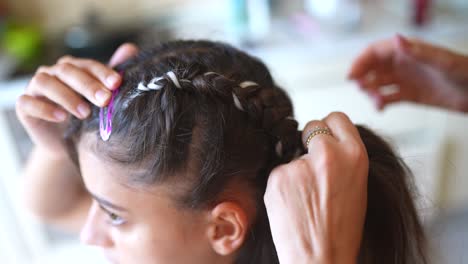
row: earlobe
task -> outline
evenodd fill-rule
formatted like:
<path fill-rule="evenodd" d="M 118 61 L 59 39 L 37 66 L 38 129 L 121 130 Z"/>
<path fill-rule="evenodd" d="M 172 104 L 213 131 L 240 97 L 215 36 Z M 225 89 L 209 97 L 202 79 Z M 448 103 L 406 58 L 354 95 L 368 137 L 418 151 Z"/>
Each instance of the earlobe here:
<path fill-rule="evenodd" d="M 210 223 L 207 232 L 208 237 L 213 249 L 217 254 L 225 256 L 233 253 L 241 247 L 245 239 L 249 226 L 247 216 L 245 210 L 236 203 L 234 202 L 222 202 L 212 209 L 210 216 Z"/>

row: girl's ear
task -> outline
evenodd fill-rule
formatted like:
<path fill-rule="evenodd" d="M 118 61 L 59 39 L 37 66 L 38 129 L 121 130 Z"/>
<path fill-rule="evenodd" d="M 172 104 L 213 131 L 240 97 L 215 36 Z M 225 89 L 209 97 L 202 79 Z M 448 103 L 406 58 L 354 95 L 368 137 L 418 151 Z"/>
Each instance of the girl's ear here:
<path fill-rule="evenodd" d="M 210 215 L 210 219 L 207 231 L 208 239 L 213 249 L 217 254 L 225 256 L 233 253 L 240 248 L 245 240 L 249 227 L 246 213 L 244 209 L 234 202 L 222 202 L 212 209 Z"/>

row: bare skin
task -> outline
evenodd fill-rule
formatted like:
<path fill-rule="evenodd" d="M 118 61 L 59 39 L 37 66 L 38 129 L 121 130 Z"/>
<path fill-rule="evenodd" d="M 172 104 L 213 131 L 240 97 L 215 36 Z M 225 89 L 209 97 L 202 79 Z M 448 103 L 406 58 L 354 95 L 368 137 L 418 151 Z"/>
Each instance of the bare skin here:
<path fill-rule="evenodd" d="M 376 42 L 368 46 L 354 61 L 349 73 L 349 78 L 358 82 L 359 86 L 371 97 L 378 109 L 382 109 L 391 104 L 404 101 L 433 106 L 463 112 L 468 112 L 468 57 L 434 45 L 415 39 L 408 39 L 399 35 L 392 38 Z M 396 93 L 388 94 L 383 93 L 381 88 L 388 85 L 394 85 L 397 89 Z"/>
<path fill-rule="evenodd" d="M 196 263 L 205 264 L 213 263 L 220 264 L 228 264 L 235 263 L 236 254 L 243 243 L 247 234 L 253 213 L 247 213 L 247 208 L 254 208 L 253 202 L 248 199 L 249 195 L 233 199 L 232 195 L 227 199 L 228 194 L 222 194 L 218 203 L 212 207 L 194 210 L 182 207 L 174 201 L 174 186 L 170 183 L 157 184 L 146 186 L 133 186 L 126 181 L 126 177 L 132 170 L 103 159 L 91 147 L 97 139 L 93 134 L 87 134 L 82 137 L 77 145 L 82 175 L 86 188 L 93 197 L 93 202 L 89 210 L 87 219 L 81 231 L 81 241 L 86 244 L 99 247 L 111 263 L 130 264 L 136 263 L 143 264 L 162 263 L 167 264 Z M 230 186 L 231 191 L 236 194 L 246 193 L 238 187 Z"/>
<path fill-rule="evenodd" d="M 309 153 L 298 159 L 277 168 L 271 174 L 264 199 L 271 223 L 272 232 L 281 263 L 355 263 L 360 244 L 367 200 L 366 189 L 368 163 L 366 153 L 356 129 L 346 116 L 340 113 L 333 113 L 323 120 L 310 122 L 303 131 L 308 132 L 314 126 L 328 126 L 333 132 L 333 136 L 323 135 L 316 136 L 309 145 Z M 17 104 L 18 116 L 35 143 L 35 148 L 25 171 L 27 201 L 33 212 L 50 223 L 68 230 L 77 231 L 82 227 L 92 202 L 78 171 L 67 157 L 63 142 L 59 139 L 68 114 L 72 114 L 82 119 L 87 116 L 86 102 L 80 96 L 99 106 L 107 104 L 109 91 L 118 87 L 119 79 L 108 84 L 107 77 L 117 74 L 110 69 L 95 62 L 66 57 L 53 66 L 40 68 Z M 357 58 L 351 69 L 349 77 L 358 81 L 363 90 L 371 96 L 379 109 L 396 102 L 406 101 L 442 107 L 459 111 L 468 111 L 468 57 L 416 40 L 411 40 L 399 37 L 372 44 Z M 127 45 L 117 51 L 110 65 L 115 65 L 136 53 L 135 46 Z M 393 84 L 399 88 L 396 93 L 388 95 L 381 92 L 380 87 Z M 98 89 L 108 96 L 102 100 L 97 100 L 96 93 Z M 97 226 L 88 226 L 88 230 Z"/>
<path fill-rule="evenodd" d="M 335 113 L 321 121 L 313 121 L 303 130 L 307 132 L 312 125 L 329 126 L 334 133 L 333 137 L 317 136 L 309 146 L 309 153 L 300 159 L 279 167 L 272 172 L 265 196 L 265 202 L 271 223 L 271 228 L 281 263 L 309 263 L 313 261 L 320 263 L 354 263 L 360 243 L 366 203 L 365 185 L 367 172 L 365 150 L 354 126 L 344 114 Z M 85 187 L 82 177 L 67 155 L 64 143 L 60 138 L 68 115 L 72 114 L 79 118 L 86 118 L 89 113 L 85 110 L 88 103 L 80 96 L 101 107 L 107 104 L 111 90 L 116 88 L 121 80 L 116 79 L 114 83 L 107 83 L 108 77 L 117 74 L 112 69 L 94 61 L 65 57 L 53 66 L 40 68 L 29 84 L 24 95 L 19 98 L 16 113 L 36 145 L 25 170 L 25 188 L 27 203 L 34 213 L 47 222 L 57 227 L 77 233 L 84 225 L 83 241 L 108 248 L 107 242 L 102 244 L 100 238 L 109 239 L 108 235 L 98 235 L 103 229 L 98 228 L 97 219 L 104 219 Z M 210 243 L 214 252 L 221 255 L 229 254 L 239 246 L 243 238 L 233 239 L 230 248 L 221 240 L 212 239 Z M 112 66 L 134 55 L 137 49 L 131 45 L 125 45 L 118 50 L 111 61 Z M 101 186 L 85 175 L 89 190 L 111 198 L 111 193 L 96 187 Z M 237 212 L 242 215 L 241 211 L 230 205 L 226 205 L 211 215 L 227 215 L 223 212 Z M 95 95 L 98 90 L 108 95 L 104 100 L 98 100 Z M 242 221 L 232 220 L 231 223 L 238 222 L 239 230 L 244 230 Z M 110 244 L 120 243 L 114 236 Z M 348 175 L 343 176 L 341 171 L 349 171 Z M 309 205 L 304 212 L 303 204 Z M 315 186 L 310 188 L 301 188 L 301 186 Z M 242 219 L 242 217 L 234 217 L 228 219 Z M 293 243 L 282 243 L 291 239 Z M 294 222 L 284 222 L 292 218 Z"/>
<path fill-rule="evenodd" d="M 275 168 L 271 173 L 264 198 L 272 232 L 281 264 L 294 263 L 319 263 L 323 264 L 338 263 L 356 263 L 361 242 L 367 203 L 367 179 L 369 163 L 366 150 L 357 130 L 347 116 L 342 113 L 333 113 L 322 120 L 317 120 L 309 122 L 304 129 L 303 142 L 306 142 L 308 134 L 314 127 L 329 127 L 333 135 L 318 135 L 312 138 L 308 147 L 308 154 L 287 164 Z"/>
<path fill-rule="evenodd" d="M 107 104 L 109 97 L 99 102 L 94 95 L 99 91 L 109 96 L 111 90 L 117 88 L 120 82 L 120 76 L 109 67 L 93 61 L 67 57 L 63 57 L 55 66 L 39 68 L 27 87 L 24 94 L 18 99 L 16 106 L 17 115 L 33 142 L 34 148 L 24 170 L 24 196 L 26 204 L 34 214 L 43 220 L 61 229 L 75 233 L 79 231 L 85 220 L 91 201 L 85 189 L 78 170 L 69 158 L 62 137 L 64 126 L 69 115 L 72 114 L 79 118 L 86 118 L 89 113 L 89 104 L 80 97 L 85 97 L 91 102 L 100 106 Z M 137 48 L 130 44 L 124 44 L 115 53 L 110 62 L 110 66 L 117 65 L 137 53 Z M 115 79 L 110 83 L 106 82 L 110 76 Z"/>

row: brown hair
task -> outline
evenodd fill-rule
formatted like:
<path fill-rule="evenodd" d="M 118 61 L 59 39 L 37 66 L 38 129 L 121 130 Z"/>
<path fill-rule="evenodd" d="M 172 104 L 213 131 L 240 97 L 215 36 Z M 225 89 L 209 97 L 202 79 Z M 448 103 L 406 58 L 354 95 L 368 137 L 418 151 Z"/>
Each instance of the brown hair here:
<path fill-rule="evenodd" d="M 184 188 L 173 197 L 176 204 L 185 208 L 197 209 L 206 208 L 223 199 L 222 192 L 235 182 L 244 184 L 256 206 L 256 219 L 252 224 L 250 234 L 238 254 L 236 263 L 279 263 L 272 239 L 263 199 L 269 172 L 277 165 L 288 162 L 304 152 L 296 122 L 293 118 L 293 107 L 286 93 L 276 85 L 265 65 L 258 60 L 226 44 L 207 41 L 176 41 L 157 45 L 153 48 L 142 51 L 133 59 L 118 67 L 123 73 L 124 82 L 116 99 L 112 134 L 108 143 L 97 139 L 95 147 L 104 158 L 121 165 L 144 169 L 128 177 L 125 181 L 142 186 L 167 182 L 176 183 Z M 358 127 L 368 152 L 370 161 L 368 193 L 368 206 L 359 263 L 425 263 L 425 238 L 412 198 L 413 188 L 411 174 L 404 164 L 384 141 L 365 128 Z M 91 117 L 83 121 L 73 119 L 67 136 L 76 142 L 83 133 L 92 133 L 99 138 L 99 109 L 95 106 Z M 154 91 L 141 92 L 136 89 L 140 82 L 147 83 L 157 76 L 164 77 L 158 82 L 164 88 Z M 166 73 L 172 70 L 180 81 L 180 89 Z M 244 89 L 239 86 L 243 81 L 251 81 L 257 84 Z"/>

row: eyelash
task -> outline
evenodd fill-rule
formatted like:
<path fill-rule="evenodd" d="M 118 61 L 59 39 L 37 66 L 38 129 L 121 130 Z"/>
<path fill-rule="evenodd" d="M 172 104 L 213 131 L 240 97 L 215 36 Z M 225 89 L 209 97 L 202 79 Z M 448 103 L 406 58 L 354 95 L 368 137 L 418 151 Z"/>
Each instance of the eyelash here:
<path fill-rule="evenodd" d="M 124 224 L 125 222 L 125 220 L 121 217 L 114 213 L 110 212 L 108 212 L 108 217 L 111 225 L 115 226 L 119 226 Z"/>
<path fill-rule="evenodd" d="M 108 223 L 113 226 L 120 226 L 126 223 L 126 222 L 123 218 L 116 214 L 107 210 L 107 209 L 101 207 L 101 208 L 106 214 L 108 218 Z"/>

